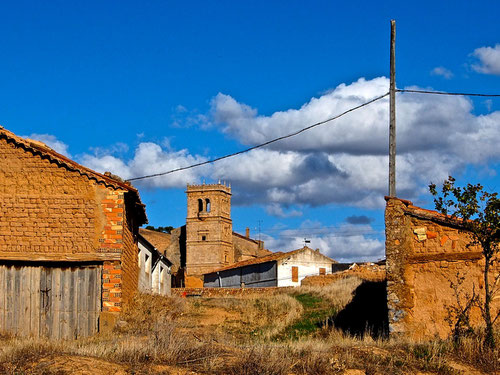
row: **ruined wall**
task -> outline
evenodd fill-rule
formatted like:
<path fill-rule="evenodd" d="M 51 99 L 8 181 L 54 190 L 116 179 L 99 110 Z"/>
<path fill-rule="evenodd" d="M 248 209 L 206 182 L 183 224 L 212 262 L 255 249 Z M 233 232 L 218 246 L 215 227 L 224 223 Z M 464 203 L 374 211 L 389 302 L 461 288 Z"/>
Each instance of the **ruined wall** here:
<path fill-rule="evenodd" d="M 387 284 L 390 332 L 393 336 L 400 334 L 417 339 L 429 339 L 437 336 L 443 338 L 448 337 L 451 331 L 450 325 L 446 320 L 450 307 L 457 305 L 454 289 L 449 285 L 453 282 L 457 285 L 457 276 L 465 278 L 458 289 L 461 301 L 465 301 L 465 293 L 471 293 L 473 289 L 481 295 L 484 295 L 483 267 L 484 263 L 480 247 L 470 245 L 470 235 L 452 223 L 446 222 L 444 217 L 438 213 L 413 206 L 411 202 L 394 198 L 388 199 L 385 213 L 386 229 Z M 471 312 L 471 320 L 474 326 L 482 326 L 479 308 L 474 308 Z"/>

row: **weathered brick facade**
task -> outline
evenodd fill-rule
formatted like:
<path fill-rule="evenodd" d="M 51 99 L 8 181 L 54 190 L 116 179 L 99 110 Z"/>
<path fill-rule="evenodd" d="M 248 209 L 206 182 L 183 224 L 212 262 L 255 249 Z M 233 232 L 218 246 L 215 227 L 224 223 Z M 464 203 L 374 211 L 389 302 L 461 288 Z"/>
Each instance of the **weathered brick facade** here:
<path fill-rule="evenodd" d="M 450 324 L 445 321 L 451 306 L 457 306 L 456 298 L 450 282 L 457 284 L 457 274 L 465 279 L 458 289 L 463 304 L 466 293 L 472 293 L 473 289 L 482 296 L 484 295 L 484 281 L 483 276 L 484 258 L 479 246 L 470 246 L 470 234 L 462 229 L 458 221 L 453 221 L 438 213 L 413 206 L 411 202 L 388 197 L 385 215 L 386 229 L 387 286 L 390 333 L 395 336 L 399 334 L 419 339 L 428 339 L 438 336 L 442 338 L 448 337 L 451 331 Z M 481 326 L 482 322 L 479 309 L 476 307 L 471 310 L 471 322 L 473 326 Z M 500 300 L 494 301 L 494 309 L 500 308 Z M 498 274 L 500 268 L 492 269 L 492 274 Z"/>
<path fill-rule="evenodd" d="M 137 290 L 138 269 L 137 260 L 137 227 L 147 222 L 145 211 L 136 189 L 116 178 L 90 170 L 57 153 L 40 142 L 23 139 L 0 127 L 0 261 L 83 262 L 96 262 L 102 265 L 102 312 L 119 312 L 124 302 Z"/>

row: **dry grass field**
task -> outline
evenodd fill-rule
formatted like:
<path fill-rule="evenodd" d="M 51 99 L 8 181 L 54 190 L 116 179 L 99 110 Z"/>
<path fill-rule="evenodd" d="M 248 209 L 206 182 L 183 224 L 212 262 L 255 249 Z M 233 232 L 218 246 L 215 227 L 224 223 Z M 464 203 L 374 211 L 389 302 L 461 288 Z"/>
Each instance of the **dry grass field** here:
<path fill-rule="evenodd" d="M 362 282 L 356 278 L 346 278 L 322 287 L 311 286 L 270 294 L 223 298 L 170 298 L 138 294 L 113 332 L 82 340 L 53 342 L 40 339 L 17 338 L 6 335 L 0 336 L 0 374 L 175 374 L 261 374 L 266 375 L 319 374 L 489 374 L 500 373 L 499 351 L 486 351 L 482 349 L 479 337 L 467 337 L 460 344 L 444 341 L 422 343 L 388 340 L 383 335 L 359 334 L 352 336 L 347 331 L 335 327 L 339 317 L 352 305 L 353 291 L 360 290 Z"/>

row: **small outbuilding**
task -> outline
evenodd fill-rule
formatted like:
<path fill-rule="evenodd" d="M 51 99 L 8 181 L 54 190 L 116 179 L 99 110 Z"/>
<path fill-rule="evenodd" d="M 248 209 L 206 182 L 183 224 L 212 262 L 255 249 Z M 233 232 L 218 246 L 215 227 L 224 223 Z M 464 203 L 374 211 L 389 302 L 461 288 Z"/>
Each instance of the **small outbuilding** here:
<path fill-rule="evenodd" d="M 139 273 L 138 260 L 138 228 L 148 220 L 138 192 L 133 186 L 110 174 L 100 174 L 73 161 L 40 142 L 21 138 L 0 126 L 0 331 L 7 331 L 13 334 L 71 339 L 92 335 L 105 326 L 112 325 L 120 311 L 137 290 Z"/>
<path fill-rule="evenodd" d="M 300 286 L 301 280 L 308 276 L 328 274 L 332 272 L 332 266 L 336 262 L 318 251 L 305 246 L 303 248 L 284 253 L 278 252 L 262 257 L 247 260 L 236 263 L 226 267 L 220 268 L 212 272 L 204 274 L 204 287 L 223 287 L 228 288 L 251 287 L 273 287 Z"/>

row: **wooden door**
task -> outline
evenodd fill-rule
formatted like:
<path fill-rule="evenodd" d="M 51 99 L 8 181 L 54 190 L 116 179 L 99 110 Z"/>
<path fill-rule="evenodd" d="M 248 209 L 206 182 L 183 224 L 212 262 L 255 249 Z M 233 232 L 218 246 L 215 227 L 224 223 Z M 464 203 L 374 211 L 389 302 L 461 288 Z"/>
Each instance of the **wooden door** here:
<path fill-rule="evenodd" d="M 68 339 L 88 336 L 97 332 L 99 316 L 101 309 L 101 265 L 35 265 L 24 263 L 0 263 L 0 329 L 24 336 L 28 335 Z"/>

